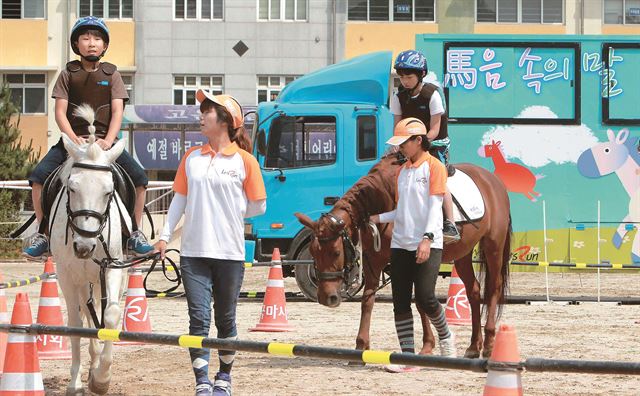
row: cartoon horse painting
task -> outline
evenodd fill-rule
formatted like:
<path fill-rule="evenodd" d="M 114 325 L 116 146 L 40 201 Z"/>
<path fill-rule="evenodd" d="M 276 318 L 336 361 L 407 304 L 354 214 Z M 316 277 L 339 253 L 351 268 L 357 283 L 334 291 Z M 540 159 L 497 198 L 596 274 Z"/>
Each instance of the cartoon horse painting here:
<path fill-rule="evenodd" d="M 611 130 L 607 130 L 608 141 L 597 144 L 582 153 L 578 158 L 577 165 L 579 172 L 587 178 L 598 178 L 615 172 L 630 198 L 628 212 L 617 229 L 612 239 L 614 246 L 619 249 L 628 230 L 624 223 L 640 222 L 640 153 L 639 148 L 640 139 L 629 139 L 629 129 L 623 129 L 616 134 Z M 636 233 L 633 243 L 631 254 L 632 263 L 640 263 L 640 233 Z"/>
<path fill-rule="evenodd" d="M 501 142 L 492 140 L 490 144 L 482 146 L 478 149 L 478 155 L 485 158 L 492 158 L 495 168 L 494 174 L 504 183 L 508 191 L 523 194 L 534 203 L 541 194 L 533 190 L 538 179 L 545 177 L 542 175 L 535 175 L 527 168 L 519 164 L 507 162 L 501 147 Z"/>

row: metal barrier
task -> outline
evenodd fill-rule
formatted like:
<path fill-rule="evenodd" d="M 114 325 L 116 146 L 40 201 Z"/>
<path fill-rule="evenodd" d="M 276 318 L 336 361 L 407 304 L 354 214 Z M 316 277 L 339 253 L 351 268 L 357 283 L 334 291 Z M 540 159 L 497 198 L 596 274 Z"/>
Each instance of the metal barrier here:
<path fill-rule="evenodd" d="M 35 324 L 29 326 L 0 324 L 0 331 L 12 333 L 29 334 L 46 334 L 99 339 L 105 341 L 134 341 L 154 344 L 176 346 L 187 348 L 200 348 L 230 350 L 259 353 L 265 353 L 278 356 L 292 357 L 296 356 L 375 364 L 402 364 L 414 366 L 463 370 L 478 372 L 486 372 L 489 368 L 496 369 L 503 368 L 504 364 L 483 359 L 452 358 L 436 356 L 371 350 L 355 350 L 351 349 L 270 342 L 263 342 L 221 339 L 187 335 L 177 335 L 131 332 L 108 329 L 76 328 Z M 513 368 L 539 372 L 563 372 L 591 374 L 640 375 L 640 362 L 591 361 L 579 360 L 565 360 L 530 358 L 517 364 L 509 365 Z"/>
<path fill-rule="evenodd" d="M 55 273 L 48 273 L 46 272 L 41 275 L 22 280 L 6 282 L 0 283 L 0 289 L 4 289 L 20 287 L 25 286 L 50 278 L 51 276 L 55 276 Z"/>

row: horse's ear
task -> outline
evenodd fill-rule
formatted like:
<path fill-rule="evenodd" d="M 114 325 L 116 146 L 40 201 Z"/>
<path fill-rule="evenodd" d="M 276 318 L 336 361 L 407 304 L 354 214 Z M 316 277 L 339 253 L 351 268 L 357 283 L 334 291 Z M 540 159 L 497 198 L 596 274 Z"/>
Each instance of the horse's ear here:
<path fill-rule="evenodd" d="M 501 141 L 499 141 L 495 142 L 496 145 L 499 146 L 501 145 Z"/>
<path fill-rule="evenodd" d="M 113 147 L 105 152 L 109 161 L 109 163 L 113 163 L 120 156 L 124 150 L 126 144 L 126 140 L 122 139 L 117 142 Z"/>
<path fill-rule="evenodd" d="M 615 133 L 610 129 L 607 130 L 607 135 L 608 139 L 610 142 L 614 142 L 616 137 L 615 138 Z"/>
<path fill-rule="evenodd" d="M 63 132 L 62 137 L 63 143 L 66 150 L 73 159 L 76 160 L 80 157 L 80 149 L 78 145 L 70 138 L 65 134 Z"/>
<path fill-rule="evenodd" d="M 618 132 L 618 134 L 615 140 L 616 143 L 619 144 L 623 144 L 627 139 L 629 135 L 629 131 L 626 127 Z"/>
<path fill-rule="evenodd" d="M 302 213 L 296 212 L 294 214 L 301 224 L 302 224 L 306 227 L 312 230 L 314 230 L 315 224 L 315 222 L 310 218 L 306 215 Z"/>

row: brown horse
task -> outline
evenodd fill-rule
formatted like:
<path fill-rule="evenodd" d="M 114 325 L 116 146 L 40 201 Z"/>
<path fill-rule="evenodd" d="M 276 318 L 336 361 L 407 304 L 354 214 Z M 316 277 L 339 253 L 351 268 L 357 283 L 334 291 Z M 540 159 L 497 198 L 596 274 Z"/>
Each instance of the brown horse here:
<path fill-rule="evenodd" d="M 318 302 L 329 307 L 337 307 L 341 301 L 340 292 L 346 267 L 351 265 L 353 247 L 361 237 L 362 242 L 364 282 L 360 325 L 356 341 L 357 349 L 369 349 L 370 343 L 369 331 L 372 310 L 382 271 L 389 262 L 392 225 L 380 224 L 376 226 L 381 240 L 379 253 L 373 249 L 375 236 L 367 224 L 370 215 L 386 212 L 394 208 L 396 188 L 396 170 L 400 163 L 395 155 L 385 157 L 354 185 L 334 206 L 331 211 L 314 222 L 307 215 L 295 213 L 301 223 L 313 231 L 313 236 L 310 251 L 314 259 L 319 282 L 318 287 Z M 499 179 L 487 170 L 471 164 L 455 164 L 456 168 L 467 174 L 477 185 L 484 199 L 485 213 L 481 219 L 461 224 L 461 241 L 444 246 L 443 262 L 454 262 L 458 273 L 466 288 L 472 312 L 472 331 L 471 342 L 465 353 L 465 357 L 478 358 L 482 352 L 485 357 L 490 356 L 494 344 L 496 325 L 508 289 L 511 224 L 509 199 L 505 187 Z M 484 293 L 482 299 L 485 303 L 486 315 L 484 345 L 481 331 L 480 284 L 475 276 L 472 264 L 473 250 L 478 243 L 482 270 L 485 274 Z M 421 318 L 424 330 L 424 346 L 420 353 L 429 353 L 435 344 L 427 317 L 421 311 Z"/>

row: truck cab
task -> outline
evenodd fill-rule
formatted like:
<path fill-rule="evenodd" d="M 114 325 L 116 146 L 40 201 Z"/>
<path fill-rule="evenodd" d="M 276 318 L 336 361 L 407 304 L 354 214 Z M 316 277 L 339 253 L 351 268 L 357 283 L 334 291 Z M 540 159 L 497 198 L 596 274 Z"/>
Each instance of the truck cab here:
<path fill-rule="evenodd" d="M 311 260 L 308 248 L 311 234 L 295 219 L 294 212 L 301 212 L 315 218 L 328 211 L 347 190 L 377 162 L 385 150 L 385 142 L 392 133 L 393 117 L 388 108 L 390 72 L 392 52 L 384 51 L 365 55 L 324 68 L 295 80 L 285 87 L 274 102 L 260 103 L 253 129 L 254 153 L 261 167 L 267 193 L 267 210 L 264 215 L 248 220 L 245 235 L 249 252 L 255 249 L 253 258 L 258 261 L 270 261 L 273 249 L 278 247 L 285 262 L 283 268 L 285 276 L 294 276 L 306 297 L 315 298 L 315 268 L 309 264 L 287 265 L 287 260 Z"/>

